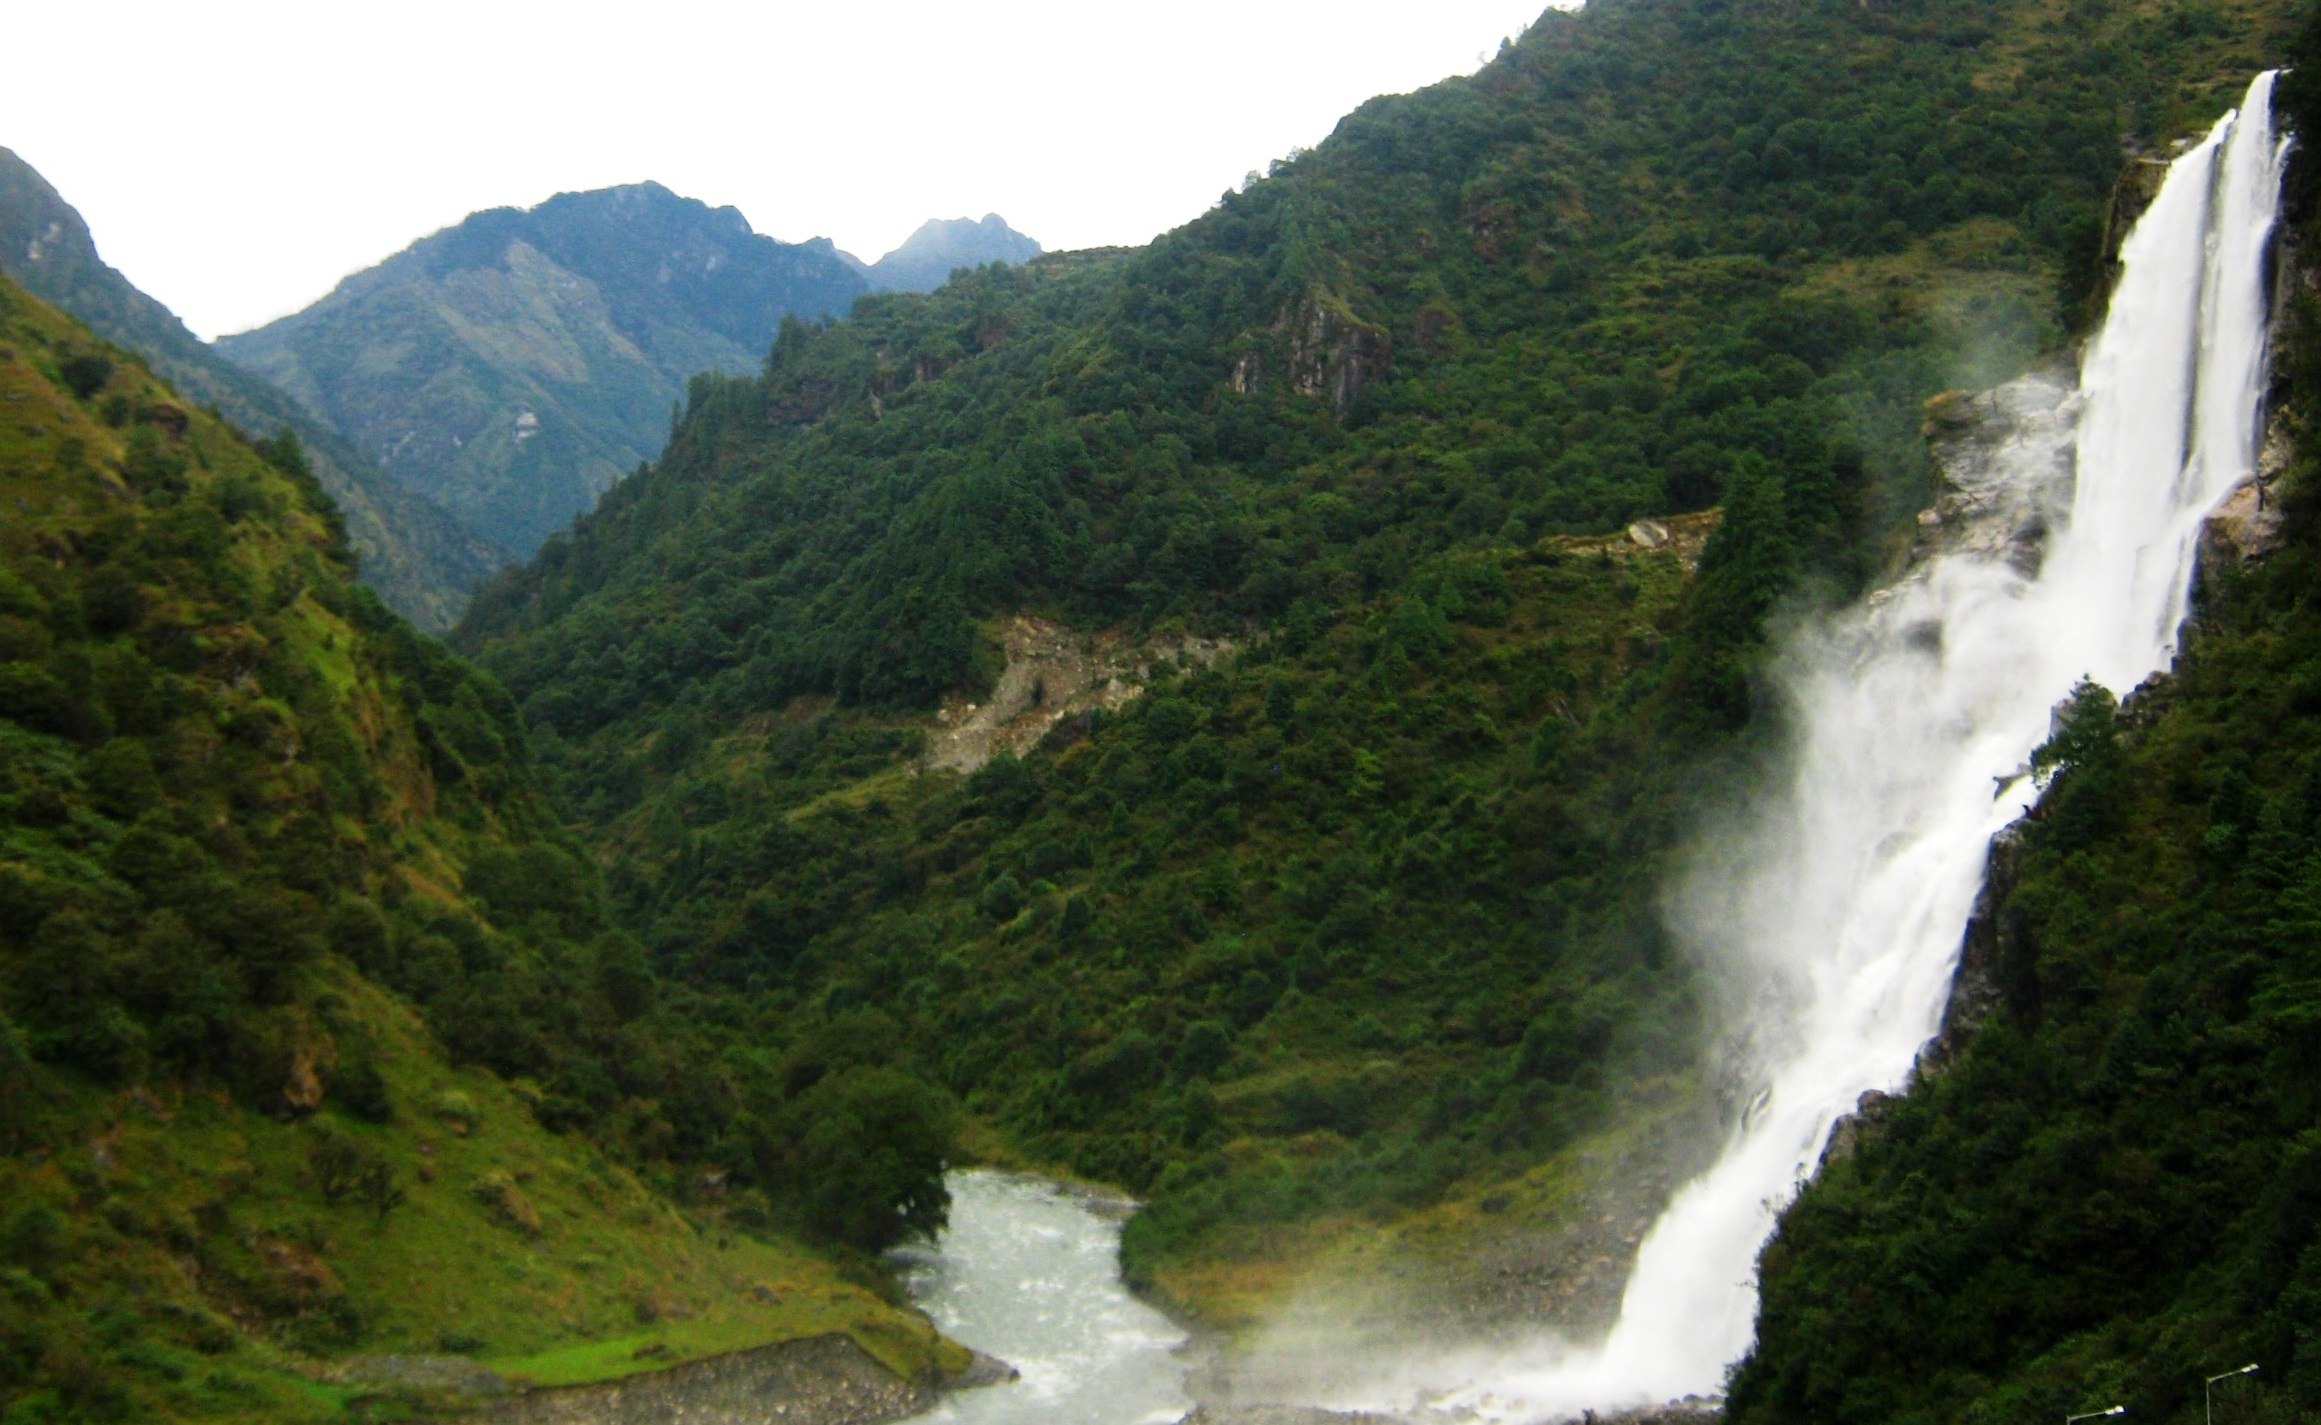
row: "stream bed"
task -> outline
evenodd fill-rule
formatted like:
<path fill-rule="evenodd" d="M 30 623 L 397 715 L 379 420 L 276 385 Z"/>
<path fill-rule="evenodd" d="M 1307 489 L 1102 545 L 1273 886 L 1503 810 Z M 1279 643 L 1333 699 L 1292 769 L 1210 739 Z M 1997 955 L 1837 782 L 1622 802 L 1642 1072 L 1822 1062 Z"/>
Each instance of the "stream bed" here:
<path fill-rule="evenodd" d="M 981 1169 L 952 1173 L 950 1224 L 933 1245 L 897 1252 L 912 1297 L 946 1335 L 1015 1366 L 1019 1380 L 956 1392 L 918 1420 L 966 1425 L 1161 1425 L 1181 1419 L 1193 1404 L 1184 1390 L 1187 1364 L 1178 1354 L 1187 1334 L 1159 1312 L 1134 1298 L 1121 1282 L 1117 1250 L 1128 1205 L 1079 1194 L 1041 1179 Z"/>

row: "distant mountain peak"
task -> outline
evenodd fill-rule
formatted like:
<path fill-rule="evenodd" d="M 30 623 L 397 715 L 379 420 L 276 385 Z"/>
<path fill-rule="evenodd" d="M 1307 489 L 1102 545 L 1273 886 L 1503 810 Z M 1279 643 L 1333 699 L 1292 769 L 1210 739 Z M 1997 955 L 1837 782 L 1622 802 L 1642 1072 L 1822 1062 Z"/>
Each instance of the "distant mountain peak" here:
<path fill-rule="evenodd" d="M 593 504 L 600 492 L 661 450 L 670 409 L 697 371 L 755 371 L 784 315 L 843 315 L 870 284 L 825 241 L 791 245 L 757 233 L 735 207 L 715 207 L 649 181 L 554 195 L 533 206 L 482 210 L 343 282 L 319 304 L 255 331 L 220 338 L 218 352 L 293 391 L 395 477 L 434 497 L 478 536 L 526 554 Z"/>
<path fill-rule="evenodd" d="M 874 290 L 931 291 L 947 282 L 952 270 L 997 262 L 1018 264 L 1041 254 L 1044 249 L 1036 240 L 1013 229 L 998 213 L 988 213 L 982 218 L 931 219 L 921 225 L 904 243 L 874 263 L 866 264 L 848 254 L 840 253 L 862 273 Z"/>

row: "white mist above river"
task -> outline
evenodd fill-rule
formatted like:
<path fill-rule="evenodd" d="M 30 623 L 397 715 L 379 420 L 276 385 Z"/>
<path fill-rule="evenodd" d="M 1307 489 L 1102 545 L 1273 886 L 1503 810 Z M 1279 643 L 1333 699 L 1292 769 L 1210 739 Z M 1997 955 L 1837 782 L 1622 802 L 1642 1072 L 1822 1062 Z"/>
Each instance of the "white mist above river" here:
<path fill-rule="evenodd" d="M 1186 1334 L 1158 1312 L 1132 1297 L 1121 1282 L 1118 1264 L 1121 1205 L 1098 1203 L 1038 1179 L 986 1171 L 962 1171 L 948 1178 L 953 1198 L 949 1225 L 931 1248 L 902 1253 L 912 1297 L 947 1336 L 1005 1361 L 1021 1372 L 1017 1381 L 954 1393 L 921 1420 L 977 1425 L 1137 1425 L 1179 1420 L 1192 1406 L 1183 1389 L 1186 1367 L 1176 1354 Z"/>

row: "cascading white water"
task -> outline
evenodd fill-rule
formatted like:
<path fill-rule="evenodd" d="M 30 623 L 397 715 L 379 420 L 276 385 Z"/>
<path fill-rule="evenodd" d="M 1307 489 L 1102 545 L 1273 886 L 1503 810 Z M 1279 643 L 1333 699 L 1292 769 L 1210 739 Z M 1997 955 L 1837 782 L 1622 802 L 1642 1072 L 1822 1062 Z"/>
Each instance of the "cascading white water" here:
<path fill-rule="evenodd" d="M 1680 1191 L 1642 1245 L 1616 1327 L 1602 1346 L 1464 1366 L 1471 1384 L 1435 1401 L 1497 1420 L 1531 1420 L 1720 1391 L 1726 1368 L 1750 1347 L 1756 1310 L 1755 1261 L 1777 1215 L 1818 1161 L 1833 1126 L 1866 1091 L 1897 1089 L 1939 1024 L 1991 837 L 2027 809 L 2033 789 L 2016 774 L 2049 731 L 2051 710 L 2084 675 L 2122 694 L 2169 663 L 2186 608 L 2201 520 L 2255 466 L 2266 343 L 2266 260 L 2285 146 L 2273 136 L 2270 73 L 2200 143 L 2177 159 L 2123 248 L 2120 284 L 2080 371 L 2074 481 L 2035 571 L 2004 547 L 1956 547 L 1926 560 L 1895 586 L 1792 640 L 1783 681 L 1797 728 L 1790 776 L 1714 859 L 1705 859 L 1675 900 L 1678 933 L 1766 1007 L 1752 1031 L 1766 1064 L 1760 1093 L 1712 1169 Z M 2050 475 L 2033 440 L 1996 472 L 2033 505 Z"/>

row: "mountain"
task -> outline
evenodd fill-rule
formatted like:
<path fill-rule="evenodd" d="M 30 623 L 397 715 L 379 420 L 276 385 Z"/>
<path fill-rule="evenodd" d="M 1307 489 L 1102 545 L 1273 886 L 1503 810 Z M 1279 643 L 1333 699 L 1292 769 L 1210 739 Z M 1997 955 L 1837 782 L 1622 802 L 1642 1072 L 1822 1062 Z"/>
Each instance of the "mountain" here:
<path fill-rule="evenodd" d="M 1040 255 L 1043 250 L 1035 240 L 1013 230 L 997 213 L 987 215 L 979 222 L 970 219 L 928 220 L 899 247 L 868 265 L 846 253 L 839 254 L 863 276 L 874 291 L 929 292 L 943 285 L 955 269 L 977 267 L 990 263 L 1020 264 Z"/>
<path fill-rule="evenodd" d="M 601 884 L 540 793 L 516 711 L 498 687 L 354 584 L 344 528 L 293 436 L 255 443 L 148 371 L 144 362 L 0 277 L 0 829 L 0 1413 L 13 1420 L 339 1420 L 355 1399 L 400 1418 L 454 1407 L 475 1387 L 583 1383 L 742 1348 L 805 1340 L 906 1403 L 968 1355 L 883 1298 L 868 1253 L 942 1218 L 949 1105 L 924 1084 L 830 1060 L 748 1065 L 604 918 Z"/>
<path fill-rule="evenodd" d="M 192 399 L 212 405 L 253 435 L 270 436 L 285 426 L 297 432 L 323 485 L 339 508 L 361 563 L 361 576 L 389 605 L 423 628 L 441 629 L 454 620 L 472 589 L 506 561 L 496 546 L 462 530 L 435 503 L 385 475 L 376 464 L 272 385 L 219 358 L 170 312 L 102 261 L 84 220 L 40 175 L 10 150 L 0 149 L 0 270 L 46 300 L 74 314 L 108 339 L 136 351 L 163 377 Z"/>
<path fill-rule="evenodd" d="M 843 314 L 867 286 L 824 240 L 791 246 L 753 233 L 736 209 L 715 209 L 646 183 L 552 198 L 535 208 L 483 211 L 348 279 L 306 311 L 216 343 L 225 357 L 285 389 L 396 478 L 440 503 L 478 538 L 527 554 L 660 448 L 668 433 L 671 406 L 697 372 L 755 370 L 784 315 Z"/>
<path fill-rule="evenodd" d="M 1717 979 L 1685 958 L 1662 916 L 1673 870 L 1714 840 L 1769 773 L 1785 715 L 1772 629 L 1861 592 L 1908 555 L 1928 500 L 1927 402 L 2057 357 L 2100 304 L 2140 158 L 2214 121 L 2288 42 L 2282 3 L 2153 12 L 1995 0 L 1736 6 L 1712 0 L 1601 0 L 1547 15 L 1476 75 L 1362 106 L 1321 143 L 1149 246 L 986 267 L 921 298 L 873 294 L 831 326 L 785 323 L 762 372 L 698 383 L 662 457 L 478 598 L 454 639 L 510 688 L 553 786 L 607 874 L 613 912 L 669 980 L 756 1009 L 769 1043 L 844 1041 L 948 1088 L 1019 1159 L 1124 1184 L 1148 1202 L 1123 1236 L 1130 1280 L 1211 1326 L 1305 1326 L 1452 1346 L 1480 1331 L 1603 1328 L 1645 1229 L 1750 1104 L 1749 1045 L 1716 1032 Z M 1995 1274 L 1976 1309 L 1945 1316 L 1960 1372 L 1911 1395 L 1918 1263 L 1944 1266 L 1945 1224 L 1912 1196 L 1938 1167 L 1974 1188 L 1984 1164 L 1899 1135 L 1874 1186 L 1829 1201 L 1821 1256 L 1763 1349 L 1812 1373 L 1826 1322 L 1885 1384 L 1844 1415 L 1822 1396 L 1761 1395 L 1758 1419 L 1934 1418 L 2058 1407 L 2005 1334 L 2044 1294 L 2030 1266 Z M 2100 894 L 2042 890 L 2062 999 L 2127 991 L 2068 962 L 2142 871 L 2123 859 Z M 2191 1191 L 2198 1160 L 2123 1151 L 2097 1226 L 2149 1219 L 2128 1193 Z M 2221 775 L 2242 746 L 2266 796 L 2287 776 L 2237 722 L 2173 755 Z M 2126 1347 L 2071 1337 L 2073 1401 L 2117 1378 Z M 1992 1193 L 2070 1192 L 2068 1142 Z M 2295 700 L 2301 644 L 2250 687 L 2251 713 Z M 2140 854 L 2192 856 L 2198 815 L 2156 821 Z M 2122 955 L 2177 956 L 2163 921 L 2121 924 Z M 2041 1072 L 2029 1069 L 1999 1087 L 2027 1133 Z M 2142 787 L 2196 810 L 2215 794 L 2191 776 Z M 2221 867 L 2264 805 L 2219 813 Z M 2053 1321 L 2095 1334 L 2095 1306 Z"/>

